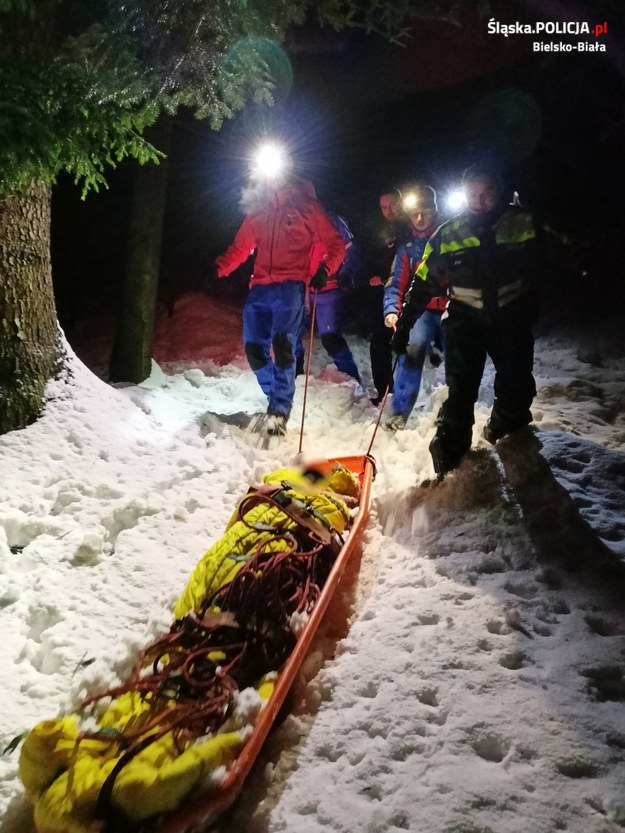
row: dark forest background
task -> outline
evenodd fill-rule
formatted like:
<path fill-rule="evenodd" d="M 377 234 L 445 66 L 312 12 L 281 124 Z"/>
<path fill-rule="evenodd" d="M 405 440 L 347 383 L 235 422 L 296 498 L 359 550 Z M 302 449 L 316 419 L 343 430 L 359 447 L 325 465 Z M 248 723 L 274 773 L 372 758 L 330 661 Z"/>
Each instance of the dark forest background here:
<path fill-rule="evenodd" d="M 309 27 L 298 31 L 284 47 L 274 46 L 268 59 L 277 80 L 275 107 L 249 105 L 217 133 L 185 111 L 176 116 L 169 162 L 169 181 L 160 278 L 160 300 L 172 310 L 176 298 L 191 290 L 205 289 L 212 259 L 229 244 L 241 220 L 240 195 L 246 181 L 250 148 L 265 135 L 285 138 L 299 171 L 313 180 L 322 203 L 345 214 L 358 240 L 366 246 L 378 217 L 377 196 L 382 189 L 423 178 L 438 189 L 441 203 L 447 190 L 457 185 L 463 169 L 474 160 L 493 159 L 501 164 L 510 196 L 513 190 L 552 227 L 573 241 L 568 265 L 552 271 L 550 302 L 585 315 L 603 315 L 623 310 L 625 245 L 625 48 L 619 20 L 610 20 L 605 53 L 532 53 L 532 36 L 489 36 L 485 19 L 470 18 L 459 21 L 420 21 L 403 48 L 358 31 L 341 34 Z M 133 162 L 109 174 L 109 188 L 81 199 L 79 189 L 62 178 L 53 191 L 53 273 L 60 319 L 70 339 L 78 321 L 114 315 L 122 277 Z M 230 299 L 244 298 L 245 274 L 210 290 Z M 523 12 L 505 19 L 536 20 L 524 4 Z"/>

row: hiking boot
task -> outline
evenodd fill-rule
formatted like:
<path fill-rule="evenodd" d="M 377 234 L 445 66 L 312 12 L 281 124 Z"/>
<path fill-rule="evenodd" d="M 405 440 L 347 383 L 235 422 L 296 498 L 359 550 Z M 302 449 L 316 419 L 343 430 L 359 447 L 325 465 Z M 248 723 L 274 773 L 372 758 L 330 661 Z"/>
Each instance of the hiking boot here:
<path fill-rule="evenodd" d="M 485 439 L 494 446 L 499 440 L 514 434 L 517 435 L 525 429 L 529 429 L 531 434 L 531 427 L 529 423 L 517 424 L 506 423 L 490 418 L 484 428 L 482 434 Z"/>
<path fill-rule="evenodd" d="M 267 434 L 271 436 L 286 436 L 286 431 L 287 417 L 283 415 L 271 413 L 267 417 L 265 428 Z"/>
<path fill-rule="evenodd" d="M 406 426 L 408 417 L 406 415 L 397 413 L 398 414 L 392 414 L 390 418 L 386 422 L 384 426 L 386 430 L 394 433 L 399 430 L 403 430 Z"/>
<path fill-rule="evenodd" d="M 448 468 L 445 464 L 444 457 L 439 438 L 435 436 L 429 444 L 429 448 L 435 472 L 438 478 L 441 479 L 448 470 Z"/>
<path fill-rule="evenodd" d="M 464 454 L 452 453 L 445 450 L 442 442 L 440 436 L 435 436 L 429 444 L 429 449 L 432 459 L 434 468 L 438 478 L 440 480 L 449 472 L 456 468 Z"/>
<path fill-rule="evenodd" d="M 374 388 L 371 389 L 370 394 L 370 401 L 372 405 L 377 406 L 381 403 L 386 395 L 388 399 L 392 394 L 392 387 L 388 387 L 388 396 L 386 389 L 379 391 Z"/>
<path fill-rule="evenodd" d="M 511 433 L 519 427 L 505 422 L 498 418 L 491 417 L 487 422 L 483 430 L 483 436 L 489 443 L 494 444 L 499 440 Z"/>
<path fill-rule="evenodd" d="M 443 363 L 444 357 L 442 351 L 437 347 L 433 345 L 430 350 L 429 356 L 431 367 L 437 368 Z"/>
<path fill-rule="evenodd" d="M 504 433 L 495 430 L 489 421 L 483 428 L 483 436 L 486 441 L 493 445 L 500 439 L 504 436 Z"/>
<path fill-rule="evenodd" d="M 304 356 L 296 358 L 296 377 L 300 376 L 305 374 L 305 369 Z"/>

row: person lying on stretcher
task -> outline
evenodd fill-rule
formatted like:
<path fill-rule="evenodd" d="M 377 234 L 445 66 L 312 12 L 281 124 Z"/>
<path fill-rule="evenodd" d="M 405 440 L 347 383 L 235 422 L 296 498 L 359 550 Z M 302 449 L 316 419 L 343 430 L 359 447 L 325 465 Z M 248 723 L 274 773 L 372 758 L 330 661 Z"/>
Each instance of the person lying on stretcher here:
<path fill-rule="evenodd" d="M 73 714 L 40 723 L 29 732 L 22 748 L 19 769 L 29 799 L 33 801 L 35 825 L 38 833 L 87 833 L 125 829 L 131 823 L 174 810 L 197 785 L 219 787 L 250 734 L 258 712 L 271 695 L 280 672 L 334 562 L 341 537 L 351 523 L 351 509 L 358 501 L 358 483 L 349 470 L 339 464 L 327 474 L 304 468 L 280 469 L 266 476 L 262 485 L 251 489 L 239 503 L 222 537 L 203 555 L 174 609 L 175 620 L 169 632 L 143 651 L 136 664 L 133 676 L 113 689 L 87 698 Z"/>

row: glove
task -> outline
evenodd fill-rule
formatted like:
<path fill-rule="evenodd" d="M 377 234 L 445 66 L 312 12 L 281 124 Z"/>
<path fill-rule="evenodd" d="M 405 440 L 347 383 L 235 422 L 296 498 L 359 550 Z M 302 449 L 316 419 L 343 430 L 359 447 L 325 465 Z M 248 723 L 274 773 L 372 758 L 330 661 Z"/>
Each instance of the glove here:
<path fill-rule="evenodd" d="M 384 321 L 384 325 L 388 328 L 393 329 L 396 327 L 398 320 L 398 315 L 395 313 L 390 313 L 385 316 Z"/>
<path fill-rule="evenodd" d="M 394 353 L 401 355 L 406 353 L 410 335 L 410 331 L 412 327 L 412 323 L 408 321 L 401 315 L 397 321 L 391 341 L 391 347 Z"/>
<path fill-rule="evenodd" d="M 328 270 L 324 265 L 320 265 L 310 282 L 310 287 L 318 291 L 322 289 L 326 286 L 328 278 Z"/>

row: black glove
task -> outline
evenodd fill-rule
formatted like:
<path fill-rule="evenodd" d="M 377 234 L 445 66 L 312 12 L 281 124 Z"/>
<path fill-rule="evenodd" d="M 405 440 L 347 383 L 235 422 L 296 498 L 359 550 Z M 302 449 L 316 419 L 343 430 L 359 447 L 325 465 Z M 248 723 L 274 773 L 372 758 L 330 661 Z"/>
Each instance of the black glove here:
<path fill-rule="evenodd" d="M 401 355 L 406 353 L 409 340 L 410 332 L 413 324 L 402 315 L 401 314 L 396 323 L 395 329 L 391 341 L 391 347 L 394 353 Z"/>
<path fill-rule="evenodd" d="M 328 270 L 324 265 L 320 265 L 310 282 L 310 287 L 318 291 L 323 289 L 326 286 L 328 278 Z"/>

